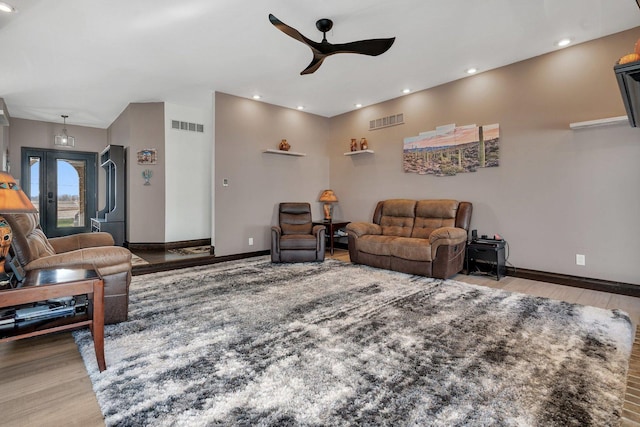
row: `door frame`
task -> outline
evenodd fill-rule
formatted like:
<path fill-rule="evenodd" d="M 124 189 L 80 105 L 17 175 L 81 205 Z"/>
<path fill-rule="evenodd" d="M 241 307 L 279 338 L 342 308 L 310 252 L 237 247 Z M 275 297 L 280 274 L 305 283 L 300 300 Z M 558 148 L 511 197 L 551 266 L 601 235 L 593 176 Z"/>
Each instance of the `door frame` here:
<path fill-rule="evenodd" d="M 90 218 L 94 216 L 97 210 L 98 164 L 98 153 L 92 152 L 61 150 L 33 147 L 21 147 L 21 187 L 31 199 L 31 178 L 29 161 L 30 157 L 37 157 L 41 158 L 39 167 L 40 183 L 38 205 L 40 224 L 47 236 L 56 237 L 92 231 Z M 55 168 L 50 168 L 49 162 L 54 162 L 59 159 L 82 160 L 87 162 L 85 188 L 84 212 L 86 217 L 84 227 L 56 227 L 55 218 L 48 218 L 47 204 L 47 193 L 52 192 L 54 196 L 54 202 L 53 211 L 57 212 L 57 178 Z"/>

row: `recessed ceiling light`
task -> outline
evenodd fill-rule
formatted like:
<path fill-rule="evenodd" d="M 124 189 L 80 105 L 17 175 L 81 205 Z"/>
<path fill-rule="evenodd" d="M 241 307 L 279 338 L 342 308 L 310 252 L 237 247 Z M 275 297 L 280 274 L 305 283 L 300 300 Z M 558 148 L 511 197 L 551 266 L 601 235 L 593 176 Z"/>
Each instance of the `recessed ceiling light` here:
<path fill-rule="evenodd" d="M 256 94 L 255 96 L 254 94 L 252 98 L 255 100 L 258 100 L 262 98 L 260 95 Z"/>
<path fill-rule="evenodd" d="M 11 13 L 15 11 L 15 8 L 8 4 L 4 2 L 0 2 L 0 11 L 3 12 L 7 13 Z"/>
<path fill-rule="evenodd" d="M 403 89 L 402 93 L 407 94 L 411 92 L 412 91 L 408 88 L 404 88 L 406 89 Z"/>
<path fill-rule="evenodd" d="M 467 74 L 473 74 L 477 72 L 477 69 L 472 67 L 473 68 L 468 68 L 466 71 Z"/>
<path fill-rule="evenodd" d="M 300 110 L 304 110 L 304 106 L 300 105 L 296 107 L 298 108 L 296 109 Z"/>
<path fill-rule="evenodd" d="M 556 44 L 556 46 L 560 47 L 564 47 L 570 44 L 571 43 L 571 39 L 567 38 L 566 38 L 559 40 Z"/>
<path fill-rule="evenodd" d="M 362 106 L 362 104 L 360 103 L 358 103 L 353 105 L 357 108 L 361 108 Z"/>

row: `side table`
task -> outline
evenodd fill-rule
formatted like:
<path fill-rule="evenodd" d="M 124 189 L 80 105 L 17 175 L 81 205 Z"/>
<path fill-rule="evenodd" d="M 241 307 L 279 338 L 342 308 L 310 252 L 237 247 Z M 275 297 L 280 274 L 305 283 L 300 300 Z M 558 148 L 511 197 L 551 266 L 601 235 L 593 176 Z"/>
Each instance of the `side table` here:
<path fill-rule="evenodd" d="M 332 219 L 334 220 L 328 220 L 312 221 L 312 225 L 322 225 L 326 227 L 327 233 L 326 233 L 330 243 L 330 252 L 332 256 L 334 253 L 334 239 L 335 235 L 339 229 L 346 227 L 351 221 L 338 220 Z"/>
<path fill-rule="evenodd" d="M 98 367 L 101 372 L 106 369 L 104 353 L 104 283 L 95 270 L 82 269 L 48 269 L 28 272 L 24 282 L 19 284 L 17 288 L 0 290 L 0 308 L 12 307 L 62 297 L 87 294 L 91 295 L 91 314 L 76 314 L 72 316 L 29 321 L 24 324 L 17 321 L 11 325 L 0 328 L 0 343 L 86 326 L 90 327 L 94 343 Z"/>
<path fill-rule="evenodd" d="M 470 275 L 477 274 L 495 276 L 497 281 L 506 274 L 505 243 L 505 240 L 476 240 L 468 242 L 466 249 L 465 266 L 466 273 Z"/>

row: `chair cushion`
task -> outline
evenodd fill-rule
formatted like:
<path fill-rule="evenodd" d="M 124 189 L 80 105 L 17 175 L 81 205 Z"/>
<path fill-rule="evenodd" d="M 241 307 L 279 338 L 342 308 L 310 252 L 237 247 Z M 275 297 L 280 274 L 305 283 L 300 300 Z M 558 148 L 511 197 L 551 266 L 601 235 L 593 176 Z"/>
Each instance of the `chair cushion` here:
<path fill-rule="evenodd" d="M 56 254 L 55 251 L 40 227 L 37 214 L 33 213 L 27 213 L 23 214 L 6 214 L 5 218 L 13 230 L 14 242 L 13 246 L 18 259 L 23 266 L 36 259 Z"/>
<path fill-rule="evenodd" d="M 414 226 L 415 208 L 416 203 L 414 200 L 400 199 L 392 199 L 384 202 L 381 214 L 380 225 L 382 228 L 382 234 L 388 236 L 396 236 L 409 237 Z"/>
<path fill-rule="evenodd" d="M 364 235 L 358 239 L 358 250 L 365 253 L 376 255 L 387 256 L 391 255 L 390 248 L 391 247 L 390 243 L 398 237 L 393 236 L 375 235 Z"/>
<path fill-rule="evenodd" d="M 441 227 L 451 227 L 455 226 L 455 221 L 459 202 L 454 200 L 419 200 L 416 206 L 416 215 L 415 222 L 411 237 L 428 239 L 431 233 L 435 230 Z"/>
<path fill-rule="evenodd" d="M 279 209 L 279 221 L 283 236 L 284 235 L 293 235 L 312 234 L 312 222 L 310 204 L 308 203 L 295 203 L 281 203 Z"/>
<path fill-rule="evenodd" d="M 408 238 L 398 237 L 391 242 L 389 246 L 391 256 L 399 258 L 414 261 L 432 262 L 432 249 L 429 240 L 418 238 Z"/>
<path fill-rule="evenodd" d="M 309 234 L 298 235 L 294 235 L 290 234 L 281 236 L 280 241 L 280 250 L 306 250 L 310 249 L 315 250 L 317 246 L 317 241 L 316 236 Z"/>

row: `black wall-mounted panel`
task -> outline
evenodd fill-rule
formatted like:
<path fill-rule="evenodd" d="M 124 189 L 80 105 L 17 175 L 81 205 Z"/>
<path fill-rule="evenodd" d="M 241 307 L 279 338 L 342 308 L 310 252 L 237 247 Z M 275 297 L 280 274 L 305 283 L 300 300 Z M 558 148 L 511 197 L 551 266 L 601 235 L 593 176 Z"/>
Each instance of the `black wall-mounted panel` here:
<path fill-rule="evenodd" d="M 632 63 L 614 66 L 614 69 L 630 124 L 633 127 L 640 127 L 640 60 Z"/>

